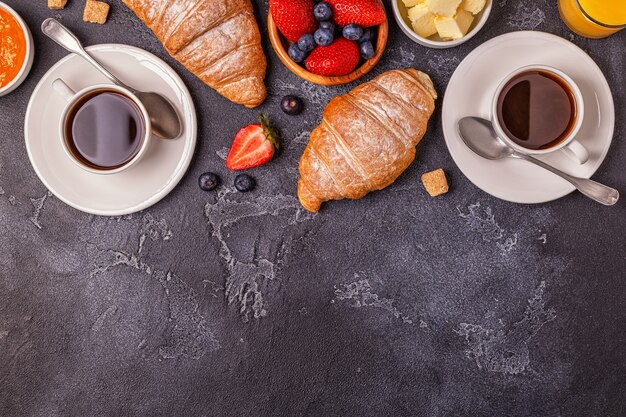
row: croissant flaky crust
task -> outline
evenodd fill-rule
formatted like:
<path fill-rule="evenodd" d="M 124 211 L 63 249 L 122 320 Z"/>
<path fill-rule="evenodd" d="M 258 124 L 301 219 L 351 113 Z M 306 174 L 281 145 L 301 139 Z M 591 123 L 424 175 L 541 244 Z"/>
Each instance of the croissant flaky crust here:
<path fill-rule="evenodd" d="M 258 106 L 266 99 L 266 89 L 264 83 L 267 63 L 261 44 L 260 35 L 250 0 L 123 0 L 126 5 L 152 30 L 170 54 L 217 92 L 232 101 L 250 108 Z"/>
<path fill-rule="evenodd" d="M 415 148 L 426 132 L 428 121 L 434 110 L 437 94 L 429 76 L 414 69 L 388 71 L 344 95 L 333 98 L 324 110 L 322 123 L 311 132 L 309 142 L 300 160 L 299 169 L 298 195 L 303 208 L 316 213 L 325 201 L 343 199 L 358 199 L 373 191 L 382 189 L 393 183 L 415 158 Z"/>

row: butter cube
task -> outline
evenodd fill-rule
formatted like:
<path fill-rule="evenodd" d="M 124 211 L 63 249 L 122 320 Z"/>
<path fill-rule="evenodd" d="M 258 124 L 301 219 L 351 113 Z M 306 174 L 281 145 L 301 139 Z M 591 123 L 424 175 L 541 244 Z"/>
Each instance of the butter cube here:
<path fill-rule="evenodd" d="M 431 13 L 443 17 L 450 17 L 454 16 L 456 12 L 462 1 L 463 0 L 425 0 Z"/>
<path fill-rule="evenodd" d="M 445 40 L 454 40 L 462 38 L 468 31 L 472 23 L 474 18 L 472 14 L 460 8 L 453 17 L 443 17 L 439 16 L 435 18 L 435 25 L 440 37 Z"/>
<path fill-rule="evenodd" d="M 481 12 L 484 8 L 486 4 L 486 0 L 463 0 L 461 4 L 462 9 L 475 15 Z"/>
<path fill-rule="evenodd" d="M 429 11 L 428 7 L 424 2 L 411 8 L 408 13 L 409 20 L 412 22 L 413 30 L 420 36 L 427 38 L 437 33 L 437 29 L 434 23 L 436 16 Z"/>
<path fill-rule="evenodd" d="M 408 8 L 412 7 L 425 2 L 425 0 L 402 0 L 405 6 Z"/>

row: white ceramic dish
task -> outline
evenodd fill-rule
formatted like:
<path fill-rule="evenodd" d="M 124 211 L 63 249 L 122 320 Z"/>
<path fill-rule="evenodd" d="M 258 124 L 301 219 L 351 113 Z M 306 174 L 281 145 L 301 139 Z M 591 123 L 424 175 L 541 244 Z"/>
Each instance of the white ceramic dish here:
<path fill-rule="evenodd" d="M 6 4 L 0 1 L 0 8 L 1 8 L 9 12 L 17 21 L 20 25 L 24 34 L 26 41 L 26 53 L 24 62 L 20 71 L 16 77 L 9 83 L 0 89 L 0 97 L 8 94 L 20 86 L 27 77 L 32 67 L 34 56 L 34 43 L 32 35 L 29 28 L 19 14 Z"/>
<path fill-rule="evenodd" d="M 402 0 L 392 0 L 394 16 L 401 30 L 413 41 L 424 46 L 436 49 L 444 49 L 454 47 L 462 44 L 466 42 L 476 35 L 483 27 L 486 23 L 491 12 L 493 0 L 487 0 L 485 7 L 480 13 L 476 15 L 468 32 L 465 36 L 457 40 L 446 41 L 441 39 L 438 35 L 434 35 L 428 38 L 423 37 L 415 33 L 408 18 L 408 11 Z"/>
<path fill-rule="evenodd" d="M 195 108 L 188 90 L 178 75 L 161 59 L 141 49 L 124 45 L 104 44 L 86 48 L 92 54 L 124 82 L 140 90 L 157 92 L 167 97 L 176 107 L 183 118 L 184 133 L 180 138 L 173 140 L 154 138 L 152 144 L 140 162 L 121 172 L 109 175 L 94 174 L 86 171 L 73 162 L 63 149 L 59 135 L 59 125 L 66 100 L 53 90 L 52 83 L 59 77 L 77 91 L 93 84 L 109 84 L 108 80 L 81 58 L 73 54 L 62 59 L 45 74 L 33 92 L 26 112 L 25 129 L 26 146 L 30 160 L 37 174 L 46 187 L 58 198 L 74 208 L 88 213 L 111 216 L 129 214 L 149 207 L 164 198 L 182 179 L 192 159 L 196 145 L 197 125 Z"/>
<path fill-rule="evenodd" d="M 559 69 L 570 76 L 580 88 L 585 104 L 584 120 L 576 138 L 589 152 L 589 160 L 584 164 L 576 163 L 562 151 L 539 156 L 539 158 L 570 174 L 589 179 L 601 165 L 611 145 L 615 122 L 615 108 L 610 88 L 602 72 L 591 58 L 577 46 L 557 36 L 540 32 L 521 31 L 502 35 L 484 43 L 469 54 L 458 67 L 449 82 L 443 103 L 442 123 L 445 140 L 452 157 L 465 176 L 478 187 L 497 198 L 518 203 L 542 203 L 560 198 L 572 192 L 575 188 L 563 179 L 526 161 L 510 158 L 494 161 L 485 159 L 473 153 L 463 142 L 458 133 L 457 123 L 464 116 L 476 116 L 491 119 L 493 97 L 501 81 L 514 70 L 529 65 L 546 65 Z"/>

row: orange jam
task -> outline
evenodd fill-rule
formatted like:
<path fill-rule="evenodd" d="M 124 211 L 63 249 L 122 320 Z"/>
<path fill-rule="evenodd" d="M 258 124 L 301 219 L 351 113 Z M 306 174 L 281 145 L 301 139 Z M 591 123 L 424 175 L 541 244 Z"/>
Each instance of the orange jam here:
<path fill-rule="evenodd" d="M 27 47 L 25 34 L 20 24 L 12 14 L 0 7 L 0 88 L 4 87 L 16 78 L 22 67 L 25 61 Z"/>

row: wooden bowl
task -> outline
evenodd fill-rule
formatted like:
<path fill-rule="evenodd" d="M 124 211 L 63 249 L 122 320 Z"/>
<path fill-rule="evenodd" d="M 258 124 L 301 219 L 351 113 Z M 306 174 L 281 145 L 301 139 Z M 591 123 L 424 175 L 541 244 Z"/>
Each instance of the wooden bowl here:
<path fill-rule="evenodd" d="M 270 13 L 268 16 L 268 30 L 271 43 L 277 55 L 284 65 L 292 72 L 304 80 L 321 85 L 330 86 L 346 84 L 357 80 L 372 70 L 379 61 L 386 47 L 388 36 L 388 18 L 377 29 L 377 40 L 375 53 L 374 57 L 364 62 L 352 72 L 343 76 L 323 76 L 310 72 L 303 66 L 293 61 L 288 55 L 287 50 L 290 44 L 288 40 L 281 35 Z"/>

